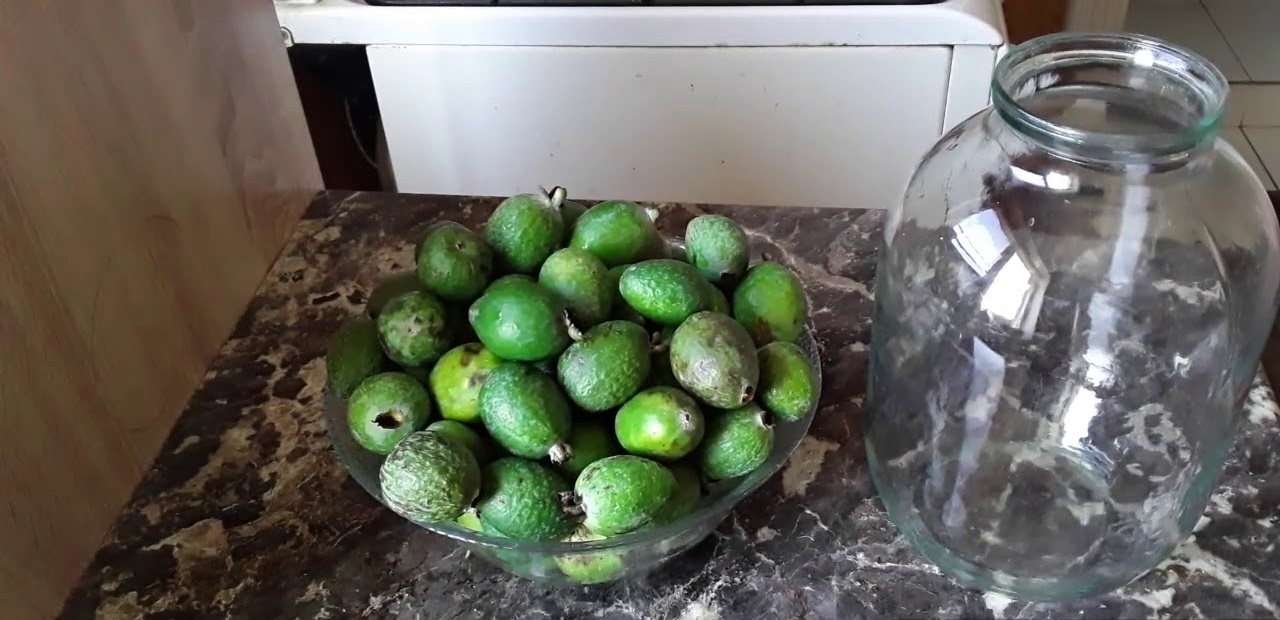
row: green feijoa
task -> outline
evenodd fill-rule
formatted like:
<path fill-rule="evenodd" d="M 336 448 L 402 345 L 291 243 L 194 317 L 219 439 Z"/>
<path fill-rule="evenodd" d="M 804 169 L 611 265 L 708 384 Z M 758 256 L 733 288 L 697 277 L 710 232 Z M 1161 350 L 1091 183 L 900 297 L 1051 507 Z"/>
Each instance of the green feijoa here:
<path fill-rule="evenodd" d="M 389 301 L 377 318 L 379 335 L 388 357 L 402 366 L 423 366 L 433 362 L 449 349 L 452 336 L 444 304 L 432 294 L 424 291 L 415 291 L 398 296 Z"/>
<path fill-rule="evenodd" d="M 819 379 L 817 373 L 802 349 L 797 345 L 786 342 L 772 342 L 759 349 L 758 354 L 760 365 L 760 380 L 757 399 L 765 409 L 782 421 L 796 421 L 802 419 L 817 406 L 819 395 Z"/>
<path fill-rule="evenodd" d="M 590 208 L 577 219 L 568 246 L 583 249 L 597 256 L 609 267 L 631 263 L 658 255 L 662 252 L 663 242 L 652 219 L 643 207 L 632 202 L 616 200 L 600 203 Z"/>
<path fill-rule="evenodd" d="M 617 455 L 622 452 L 615 439 L 612 427 L 595 420 L 576 420 L 569 436 L 569 443 L 573 449 L 573 456 L 557 467 L 570 480 L 575 480 L 582 470 L 592 463 L 607 457 Z"/>
<path fill-rule="evenodd" d="M 700 475 L 695 467 L 684 462 L 667 465 L 673 475 L 676 483 L 672 495 L 646 527 L 659 527 L 671 523 L 684 516 L 693 512 L 702 498 L 703 493 Z"/>
<path fill-rule="evenodd" d="M 571 429 L 571 411 L 569 403 L 554 378 L 527 364 L 507 361 L 491 372 L 481 389 L 479 398 L 481 418 L 491 437 L 502 447 L 512 454 L 531 459 L 550 457 L 553 463 L 562 463 L 573 455 L 567 440 Z"/>
<path fill-rule="evenodd" d="M 498 205 L 485 226 L 484 237 L 493 251 L 496 262 L 503 271 L 526 274 L 535 274 L 543 261 L 562 245 L 565 237 L 565 230 L 560 209 L 566 195 L 562 187 L 538 194 L 522 194 L 510 197 Z"/>
<path fill-rule="evenodd" d="M 535 284 L 537 280 L 533 277 L 525 274 L 509 274 L 496 278 L 485 291 L 499 289 L 508 284 L 518 283 Z"/>
<path fill-rule="evenodd" d="M 692 219 L 686 227 L 685 237 L 686 251 L 690 261 L 707 280 L 718 285 L 732 286 L 741 279 L 747 268 L 750 251 L 746 235 L 736 223 L 727 217 L 719 215 L 702 215 Z"/>
<path fill-rule="evenodd" d="M 370 293 L 366 305 L 366 312 L 373 318 L 377 318 L 385 306 L 391 299 L 410 292 L 426 290 L 416 273 L 412 271 L 408 271 L 389 276 L 378 283 Z"/>
<path fill-rule="evenodd" d="M 801 282 L 789 269 L 775 262 L 762 262 L 752 267 L 734 291 L 732 303 L 734 318 L 745 327 L 759 347 L 773 341 L 794 342 L 799 338 L 808 314 L 808 303 Z"/>
<path fill-rule="evenodd" d="M 478 494 L 481 478 L 479 465 L 471 452 L 457 442 L 445 438 L 435 432 L 416 432 L 404 437 L 387 456 L 380 469 L 380 485 L 384 503 L 398 514 L 418 523 L 435 523 L 455 520 L 469 507 Z"/>
<path fill-rule="evenodd" d="M 617 407 L 628 400 L 644 384 L 650 369 L 650 355 L 649 336 L 642 326 L 626 321 L 607 321 L 587 331 L 580 340 L 569 346 L 559 358 L 557 365 L 557 375 L 568 396 L 578 407 L 590 412 L 598 412 Z"/>
<path fill-rule="evenodd" d="M 447 301 L 470 301 L 479 296 L 488 284 L 493 270 L 493 258 L 492 251 L 483 239 L 464 226 L 455 222 L 447 221 L 433 226 L 428 232 L 417 254 L 417 275 L 428 291 Z"/>
<path fill-rule="evenodd" d="M 505 537 L 522 540 L 548 541 L 561 539 L 572 531 L 576 522 L 566 513 L 565 503 L 571 496 L 569 484 L 551 468 L 541 463 L 516 457 L 505 457 L 494 461 L 483 469 L 482 482 L 482 493 L 476 504 L 477 513 L 485 531 L 493 531 Z"/>
<path fill-rule="evenodd" d="M 683 388 L 701 401 L 716 408 L 729 409 L 740 407 L 754 397 L 759 379 L 759 366 L 756 349 L 750 337 L 742 326 L 726 315 L 713 312 L 701 312 L 690 317 L 675 330 L 669 346 L 669 356 L 672 373 Z"/>
<path fill-rule="evenodd" d="M 620 445 L 631 454 L 668 462 L 678 460 L 693 451 L 701 440 L 705 429 L 703 414 L 696 401 L 681 390 L 671 387 L 652 387 L 638 393 L 620 408 L 615 418 L 615 432 Z"/>
<path fill-rule="evenodd" d="M 452 440 L 459 442 L 472 452 L 479 464 L 484 465 L 492 459 L 492 448 L 486 438 L 469 426 L 457 420 L 438 420 L 428 425 L 425 430 L 438 433 Z"/>
<path fill-rule="evenodd" d="M 560 570 L 573 582 L 581 584 L 595 584 L 615 580 L 625 572 L 625 551 L 603 550 L 563 554 L 556 556 L 555 561 Z M 564 542 L 591 542 L 605 540 L 605 537 L 594 533 L 580 525 Z"/>
<path fill-rule="evenodd" d="M 486 348 L 503 359 L 532 362 L 555 357 L 570 344 L 566 310 L 563 302 L 558 296 L 534 282 L 519 280 L 508 280 L 493 285 L 470 307 L 469 320 L 477 335 Z"/>
<path fill-rule="evenodd" d="M 606 268 L 600 260 L 590 253 L 578 248 L 565 248 L 556 251 L 543 263 L 538 276 L 538 283 L 560 297 L 564 302 L 576 326 L 581 329 L 586 329 L 607 319 L 611 310 L 614 295 Z"/>
<path fill-rule="evenodd" d="M 370 318 L 356 317 L 345 322 L 330 339 L 325 357 L 327 378 L 326 387 L 339 398 L 348 398 L 360 382 L 380 371 L 384 363 L 382 347 L 378 335 L 376 325 Z"/>
<path fill-rule="evenodd" d="M 628 305 L 621 293 L 619 283 L 623 272 L 630 265 L 619 265 L 609 269 L 608 276 L 610 281 L 609 285 L 613 295 L 611 318 L 615 320 L 624 320 L 633 322 L 641 325 L 645 325 L 645 318 Z"/>
<path fill-rule="evenodd" d="M 698 456 L 698 463 L 704 475 L 711 480 L 734 478 L 748 474 L 764 463 L 772 449 L 774 438 L 773 427 L 766 422 L 764 410 L 754 403 L 750 403 L 740 408 L 722 412 L 711 416 Z"/>
<path fill-rule="evenodd" d="M 708 285 L 691 265 L 672 259 L 653 259 L 631 265 L 623 273 L 619 283 L 620 292 L 625 302 L 646 318 L 665 325 L 677 325 L 694 313 L 709 309 L 710 303 Z"/>
<path fill-rule="evenodd" d="M 467 508 L 456 520 L 457 524 L 464 528 L 473 532 L 483 533 L 483 527 L 474 508 Z"/>
<path fill-rule="evenodd" d="M 633 531 L 645 525 L 658 513 L 674 491 L 675 480 L 670 471 L 655 461 L 632 455 L 619 455 L 597 461 L 587 466 L 577 478 L 574 489 L 585 517 L 583 523 L 592 532 L 605 536 L 614 536 Z"/>
<path fill-rule="evenodd" d="M 482 386 L 492 371 L 502 364 L 502 360 L 479 343 L 467 343 L 454 348 L 443 355 L 431 370 L 427 383 L 443 418 L 468 423 L 479 423 L 479 394 Z"/>
<path fill-rule="evenodd" d="M 388 454 L 402 438 L 427 426 L 432 410 L 430 399 L 425 388 L 411 377 L 403 373 L 388 372 L 374 375 L 361 382 L 353 392 L 348 403 L 347 422 L 353 437 L 363 448 L 378 454 Z"/>

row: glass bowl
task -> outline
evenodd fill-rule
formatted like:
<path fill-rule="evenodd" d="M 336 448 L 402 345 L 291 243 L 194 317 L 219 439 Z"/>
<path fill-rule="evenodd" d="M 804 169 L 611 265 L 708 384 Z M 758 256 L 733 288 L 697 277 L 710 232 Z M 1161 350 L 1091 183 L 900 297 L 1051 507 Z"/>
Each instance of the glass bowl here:
<path fill-rule="evenodd" d="M 571 585 L 606 582 L 648 572 L 697 544 L 712 532 L 740 500 L 748 496 L 779 470 L 807 432 L 816 410 L 814 406 L 803 419 L 795 422 L 775 421 L 775 440 L 771 454 L 761 466 L 746 476 L 710 484 L 698 508 L 691 513 L 666 525 L 592 542 L 534 542 L 495 537 L 466 529 L 455 523 L 414 523 L 428 530 L 455 540 L 472 552 L 509 573 L 551 585 Z M 368 493 L 382 502 L 379 480 L 379 469 L 384 457 L 364 450 L 353 440 L 346 427 L 346 402 L 326 392 L 325 414 L 328 433 L 339 460 Z M 817 344 L 807 327 L 797 342 L 822 380 Z"/>

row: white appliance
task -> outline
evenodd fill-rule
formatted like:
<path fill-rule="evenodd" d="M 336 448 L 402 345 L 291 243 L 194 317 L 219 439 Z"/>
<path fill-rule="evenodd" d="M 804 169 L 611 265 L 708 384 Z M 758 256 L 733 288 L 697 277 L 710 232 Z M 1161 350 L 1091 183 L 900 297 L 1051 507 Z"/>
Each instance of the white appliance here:
<path fill-rule="evenodd" d="M 399 191 L 467 195 L 511 195 L 543 185 L 565 185 L 576 198 L 799 206 L 885 208 L 898 201 L 913 166 L 942 132 L 986 106 L 992 68 L 1005 41 L 999 0 L 954 0 L 922 5 L 652 6 L 370 6 L 355 0 L 283 0 L 276 5 L 284 36 L 294 44 L 354 44 L 366 46 L 396 187 Z"/>

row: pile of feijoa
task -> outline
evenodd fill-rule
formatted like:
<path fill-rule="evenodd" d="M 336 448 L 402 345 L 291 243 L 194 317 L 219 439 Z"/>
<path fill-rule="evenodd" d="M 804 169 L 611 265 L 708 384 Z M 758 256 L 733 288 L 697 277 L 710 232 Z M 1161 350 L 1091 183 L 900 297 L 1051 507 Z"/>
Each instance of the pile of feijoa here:
<path fill-rule="evenodd" d="M 349 431 L 363 448 L 386 456 L 379 473 L 384 502 L 401 515 L 423 524 L 453 521 L 491 535 L 524 540 L 598 540 L 668 523 L 697 509 L 706 483 L 744 476 L 763 464 L 773 448 L 773 423 L 802 420 L 816 405 L 819 379 L 805 354 L 795 343 L 804 329 L 808 305 L 799 280 L 785 266 L 769 261 L 750 266 L 747 236 L 733 220 L 719 215 L 701 215 L 688 223 L 683 253 L 662 240 L 648 210 L 628 201 L 607 201 L 586 209 L 557 190 L 513 196 L 499 204 L 480 235 L 453 221 L 433 224 L 416 250 L 417 270 L 386 279 L 368 297 L 368 317 L 353 318 L 334 335 L 327 355 L 328 389 L 347 401 Z"/>

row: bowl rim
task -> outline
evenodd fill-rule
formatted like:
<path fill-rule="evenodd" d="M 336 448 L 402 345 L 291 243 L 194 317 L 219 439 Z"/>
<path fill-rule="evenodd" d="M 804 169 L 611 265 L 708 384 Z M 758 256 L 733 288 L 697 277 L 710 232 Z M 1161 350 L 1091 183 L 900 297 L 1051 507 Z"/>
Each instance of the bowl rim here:
<path fill-rule="evenodd" d="M 821 406 L 822 385 L 821 350 L 811 322 L 806 322 L 802 335 L 795 343 L 804 353 L 814 368 L 817 379 L 819 397 L 804 417 L 795 421 L 773 420 L 773 426 L 785 425 L 796 432 L 794 443 L 744 476 L 729 490 L 708 504 L 667 524 L 652 528 L 646 528 L 596 541 L 536 541 L 505 538 L 473 531 L 458 525 L 456 521 L 428 523 L 397 515 L 405 520 L 431 532 L 459 541 L 491 549 L 510 550 L 547 555 L 561 555 L 613 550 L 662 541 L 693 529 L 696 523 L 715 518 L 717 525 L 742 500 L 753 493 L 782 469 L 808 434 L 812 422 Z M 330 416 L 326 413 L 326 430 L 338 461 L 356 483 L 380 504 L 385 505 L 380 493 L 368 488 L 362 480 L 352 472 L 352 467 L 336 449 L 333 433 L 346 432 L 346 428 L 336 429 L 328 421 Z M 325 389 L 325 409 L 337 403 L 345 404 Z"/>

